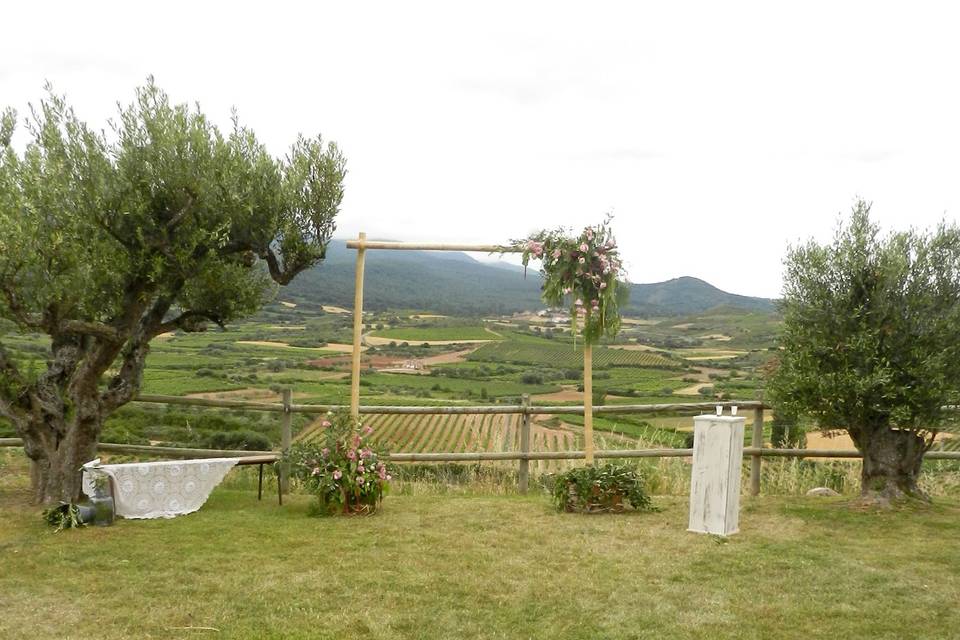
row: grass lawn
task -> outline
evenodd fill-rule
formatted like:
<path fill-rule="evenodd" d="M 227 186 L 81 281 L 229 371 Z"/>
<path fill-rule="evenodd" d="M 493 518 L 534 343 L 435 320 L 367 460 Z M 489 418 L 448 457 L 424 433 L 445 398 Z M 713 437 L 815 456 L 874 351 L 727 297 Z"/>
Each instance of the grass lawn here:
<path fill-rule="evenodd" d="M 122 521 L 109 528 L 50 533 L 25 499 L 25 478 L 10 479 L 10 469 L 0 484 L 0 568 L 0 637 L 311 638 L 932 638 L 957 638 L 960 615 L 960 502 L 943 500 L 929 508 L 881 514 L 852 512 L 842 500 L 768 497 L 744 502 L 740 533 L 728 540 L 686 533 L 687 501 L 676 497 L 655 499 L 662 512 L 616 516 L 584 516 L 555 513 L 544 496 L 444 495 L 391 495 L 380 514 L 369 518 L 321 519 L 306 517 L 307 497 L 294 495 L 284 508 L 228 481 L 199 512 L 172 520 Z"/>

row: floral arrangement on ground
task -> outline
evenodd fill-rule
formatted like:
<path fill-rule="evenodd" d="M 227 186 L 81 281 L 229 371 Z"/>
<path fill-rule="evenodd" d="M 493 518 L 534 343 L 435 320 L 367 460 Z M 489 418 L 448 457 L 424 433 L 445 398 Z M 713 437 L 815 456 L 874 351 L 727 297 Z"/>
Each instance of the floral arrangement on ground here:
<path fill-rule="evenodd" d="M 280 462 L 290 465 L 290 476 L 297 480 L 305 489 L 316 497 L 314 513 L 320 515 L 353 514 L 372 514 L 378 509 L 392 477 L 387 466 L 381 459 L 382 453 L 374 449 L 367 440 L 373 431 L 372 427 L 363 425 L 361 421 L 345 413 L 327 414 L 321 423 L 322 435 L 316 441 L 295 444 Z"/>

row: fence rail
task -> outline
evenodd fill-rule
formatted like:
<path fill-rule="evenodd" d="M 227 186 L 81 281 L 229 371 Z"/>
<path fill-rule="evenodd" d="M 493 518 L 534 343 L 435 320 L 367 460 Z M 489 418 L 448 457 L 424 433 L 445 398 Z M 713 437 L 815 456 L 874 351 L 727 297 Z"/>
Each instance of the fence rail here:
<path fill-rule="evenodd" d="M 529 483 L 529 461 L 547 460 L 580 460 L 586 457 L 585 451 L 530 451 L 530 416 L 549 414 L 584 414 L 584 406 L 539 406 L 530 404 L 528 396 L 524 396 L 520 405 L 459 406 L 360 406 L 360 414 L 437 415 L 455 415 L 474 414 L 487 415 L 506 414 L 521 415 L 520 451 L 509 452 L 431 453 L 391 453 L 385 457 L 392 462 L 460 462 L 515 461 L 519 463 L 519 488 L 525 492 Z M 153 395 L 139 395 L 135 402 L 271 412 L 281 413 L 282 451 L 248 451 L 99 443 L 98 451 L 113 453 L 181 458 L 212 457 L 233 457 L 263 463 L 278 461 L 291 442 L 291 414 L 319 414 L 350 409 L 348 405 L 299 405 L 291 403 L 292 393 L 288 388 L 283 394 L 283 402 L 276 403 Z M 863 455 L 857 450 L 828 450 L 767 448 L 763 446 L 763 413 L 769 406 L 759 401 L 724 401 L 693 403 L 603 405 L 593 409 L 595 414 L 679 414 L 684 415 L 713 410 L 717 405 L 753 411 L 753 426 L 751 446 L 744 448 L 743 453 L 751 458 L 751 495 L 758 495 L 760 488 L 761 459 L 768 457 L 860 459 Z M 693 456 L 693 449 L 659 449 L 598 450 L 592 453 L 597 459 L 687 457 Z M 924 460 L 960 460 L 960 451 L 928 451 Z M 0 438 L 0 447 L 18 447 L 23 445 L 20 438 Z M 288 470 L 281 469 L 281 484 L 286 488 Z"/>

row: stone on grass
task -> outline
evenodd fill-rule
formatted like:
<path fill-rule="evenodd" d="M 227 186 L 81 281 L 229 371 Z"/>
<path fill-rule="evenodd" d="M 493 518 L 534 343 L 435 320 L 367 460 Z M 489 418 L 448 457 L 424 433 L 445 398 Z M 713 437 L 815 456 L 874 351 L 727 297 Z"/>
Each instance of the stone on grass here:
<path fill-rule="evenodd" d="M 830 488 L 824 487 L 818 487 L 810 490 L 805 494 L 808 496 L 839 496 L 840 494 L 836 491 Z"/>

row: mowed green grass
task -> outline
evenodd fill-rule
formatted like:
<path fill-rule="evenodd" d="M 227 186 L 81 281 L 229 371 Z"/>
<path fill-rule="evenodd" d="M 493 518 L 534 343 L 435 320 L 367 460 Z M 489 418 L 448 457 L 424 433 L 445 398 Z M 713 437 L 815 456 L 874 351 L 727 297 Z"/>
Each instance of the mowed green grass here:
<path fill-rule="evenodd" d="M 0 637 L 7 638 L 359 638 L 468 639 L 472 638 L 613 639 L 656 638 L 938 639 L 956 637 L 960 618 L 960 503 L 944 501 L 920 510 L 860 514 L 836 499 L 762 498 L 744 502 L 740 533 L 727 541 L 686 532 L 687 504 L 684 498 L 656 498 L 662 512 L 613 516 L 557 514 L 544 496 L 388 495 L 382 512 L 374 517 L 323 519 L 306 517 L 308 496 L 293 495 L 282 508 L 269 498 L 258 503 L 254 490 L 218 489 L 200 512 L 170 520 L 119 521 L 114 527 L 52 533 L 40 522 L 37 508 L 26 505 L 25 478 L 11 481 L 9 474 L 0 484 L 0 596 Z"/>

